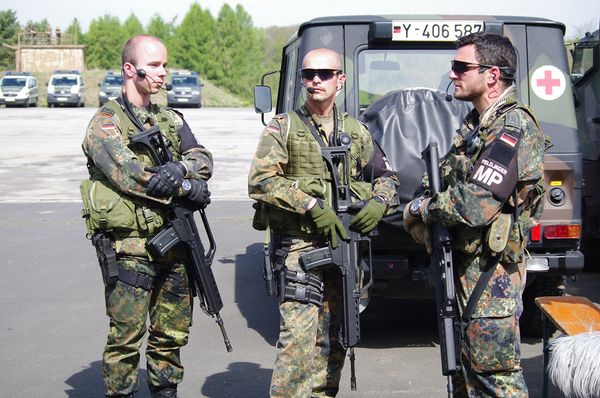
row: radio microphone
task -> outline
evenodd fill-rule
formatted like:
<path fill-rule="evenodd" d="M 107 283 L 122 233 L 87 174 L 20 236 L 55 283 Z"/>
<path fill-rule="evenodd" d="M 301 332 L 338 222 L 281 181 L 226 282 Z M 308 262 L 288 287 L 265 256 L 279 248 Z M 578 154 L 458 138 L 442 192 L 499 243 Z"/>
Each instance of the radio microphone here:
<path fill-rule="evenodd" d="M 448 93 L 449 88 L 453 82 L 452 80 L 451 80 L 448 85 L 446 89 L 446 94 L 445 99 L 446 101 L 451 102 L 453 98 L 453 96 Z"/>
<path fill-rule="evenodd" d="M 311 87 L 306 87 L 307 92 L 311 94 L 314 94 L 316 90 L 315 89 L 314 87 L 310 86 Z"/>
<path fill-rule="evenodd" d="M 151 77 L 147 75 L 146 71 L 143 69 L 137 69 L 136 73 L 139 78 L 148 78 L 153 81 L 156 85 L 157 84 L 155 80 Z M 172 85 L 170 84 L 166 84 L 165 86 L 161 85 L 160 84 L 159 88 L 164 90 L 169 91 L 172 89 Z"/>

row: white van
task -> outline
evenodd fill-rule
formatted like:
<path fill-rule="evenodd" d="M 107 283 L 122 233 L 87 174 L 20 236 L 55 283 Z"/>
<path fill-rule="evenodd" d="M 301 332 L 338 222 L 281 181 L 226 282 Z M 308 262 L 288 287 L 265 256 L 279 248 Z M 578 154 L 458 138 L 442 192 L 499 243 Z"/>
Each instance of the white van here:
<path fill-rule="evenodd" d="M 38 86 L 37 79 L 31 73 L 25 72 L 6 72 L 0 81 L 0 105 L 13 106 L 21 106 L 25 107 L 38 105 Z"/>
<path fill-rule="evenodd" d="M 82 77 L 79 71 L 75 70 L 55 70 L 48 83 L 47 99 L 48 107 L 53 107 L 59 105 L 64 105 L 77 106 L 81 107 L 85 106 L 85 85 Z"/>

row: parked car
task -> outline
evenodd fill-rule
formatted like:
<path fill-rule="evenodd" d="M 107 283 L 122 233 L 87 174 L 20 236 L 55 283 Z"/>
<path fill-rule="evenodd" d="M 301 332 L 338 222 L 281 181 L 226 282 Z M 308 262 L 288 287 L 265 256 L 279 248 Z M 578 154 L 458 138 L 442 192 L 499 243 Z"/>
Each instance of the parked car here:
<path fill-rule="evenodd" d="M 85 85 L 82 76 L 78 70 L 55 70 L 48 83 L 47 98 L 48 107 L 54 107 L 60 105 L 67 105 L 81 107 L 85 106 Z"/>
<path fill-rule="evenodd" d="M 121 74 L 112 71 L 108 71 L 102 81 L 98 84 L 100 88 L 98 95 L 99 106 L 103 105 L 107 102 L 116 98 L 120 95 L 123 83 L 123 78 Z"/>
<path fill-rule="evenodd" d="M 171 87 L 167 94 L 167 103 L 169 107 L 182 106 L 192 106 L 197 108 L 201 108 L 201 89 L 203 85 L 200 80 L 199 76 L 197 72 L 181 71 L 178 72 L 174 72 L 170 83 Z"/>
<path fill-rule="evenodd" d="M 6 72 L 0 81 L 0 105 L 13 106 L 21 106 L 25 107 L 38 105 L 38 85 L 36 77 L 27 72 Z"/>

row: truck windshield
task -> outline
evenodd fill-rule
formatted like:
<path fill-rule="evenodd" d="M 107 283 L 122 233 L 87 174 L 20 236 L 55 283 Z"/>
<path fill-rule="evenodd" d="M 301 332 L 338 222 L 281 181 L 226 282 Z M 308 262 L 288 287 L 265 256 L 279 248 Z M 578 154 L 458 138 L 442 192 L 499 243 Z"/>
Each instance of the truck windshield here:
<path fill-rule="evenodd" d="M 454 58 L 455 49 L 371 49 L 360 52 L 358 60 L 358 79 L 360 108 L 364 109 L 378 99 L 390 92 L 408 88 L 427 88 L 445 91 L 450 80 L 448 76 L 450 69 L 450 61 Z"/>
<path fill-rule="evenodd" d="M 593 44 L 587 43 L 583 45 L 576 46 L 573 55 L 573 64 L 571 76 L 572 79 L 575 83 L 588 73 L 594 66 L 594 49 Z M 597 41 L 595 44 L 597 45 Z"/>

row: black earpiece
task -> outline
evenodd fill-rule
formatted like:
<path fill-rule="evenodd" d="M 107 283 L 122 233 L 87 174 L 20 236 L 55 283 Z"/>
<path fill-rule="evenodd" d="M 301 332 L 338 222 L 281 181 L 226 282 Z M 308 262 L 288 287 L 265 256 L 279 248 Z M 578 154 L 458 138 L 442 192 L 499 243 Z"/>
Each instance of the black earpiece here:
<path fill-rule="evenodd" d="M 141 78 L 145 78 L 146 76 L 146 71 L 143 69 L 137 69 L 137 73 L 136 71 L 138 77 Z"/>

